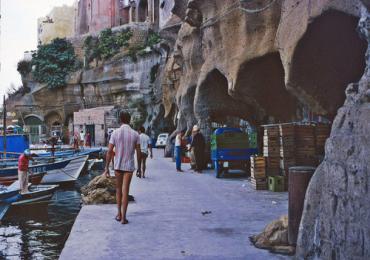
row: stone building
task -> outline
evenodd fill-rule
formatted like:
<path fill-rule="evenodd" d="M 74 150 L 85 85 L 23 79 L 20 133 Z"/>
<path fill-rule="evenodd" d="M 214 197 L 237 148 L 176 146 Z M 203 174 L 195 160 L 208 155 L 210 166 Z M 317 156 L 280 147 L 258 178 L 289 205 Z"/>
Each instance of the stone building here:
<path fill-rule="evenodd" d="M 50 13 L 46 16 L 38 19 L 38 44 L 45 44 L 50 43 L 53 39 L 58 38 L 67 38 L 75 36 L 75 6 L 70 6 L 64 5 L 59 7 L 54 7 Z"/>
<path fill-rule="evenodd" d="M 118 128 L 119 126 L 117 119 L 117 111 L 114 106 L 106 106 L 102 107 L 98 107 L 89 109 L 83 109 L 77 112 L 74 112 L 73 119 L 73 128 L 69 128 L 70 134 L 71 135 L 74 133 L 79 133 L 82 131 L 85 133 L 89 132 L 91 135 L 91 139 L 92 145 L 101 146 L 106 145 L 108 132 L 112 129 Z"/>

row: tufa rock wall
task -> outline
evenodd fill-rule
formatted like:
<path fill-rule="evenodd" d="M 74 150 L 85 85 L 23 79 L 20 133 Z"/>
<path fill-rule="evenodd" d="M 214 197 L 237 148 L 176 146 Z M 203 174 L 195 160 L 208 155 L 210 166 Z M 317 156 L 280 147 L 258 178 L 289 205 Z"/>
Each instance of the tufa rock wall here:
<path fill-rule="evenodd" d="M 24 80 L 31 91 L 8 98 L 8 110 L 17 112 L 21 123 L 23 118 L 31 114 L 43 119 L 44 123 L 50 128 L 55 121 L 67 127 L 73 117 L 73 113 L 83 108 L 91 108 L 101 106 L 114 106 L 129 109 L 135 114 L 143 114 L 146 127 L 151 128 L 153 137 L 168 128 L 173 127 L 171 121 L 163 120 L 164 110 L 162 103 L 162 91 L 160 78 L 167 56 L 167 51 L 159 44 L 147 49 L 138 56 L 136 62 L 127 56 L 127 51 L 122 51 L 110 60 L 105 61 L 98 64 L 92 64 L 92 68 L 79 71 L 68 76 L 67 86 L 56 89 L 49 89 L 43 84 L 35 82 L 29 74 Z M 141 44 L 146 41 L 148 30 L 146 25 L 130 25 L 134 34 L 129 44 Z M 83 55 L 82 44 L 84 37 L 71 39 L 80 59 Z M 46 120 L 49 114 L 57 115 L 58 120 Z M 128 28 L 127 25 L 116 29 Z"/>
<path fill-rule="evenodd" d="M 166 115 L 175 108 L 179 113 L 176 118 L 180 128 L 196 123 L 225 122 L 227 116 L 235 116 L 249 121 L 255 124 L 267 122 L 283 122 L 302 118 L 302 110 L 306 107 L 315 113 L 332 119 L 344 101 L 344 92 L 346 85 L 359 80 L 365 67 L 364 56 L 366 49 L 366 42 L 361 39 L 356 30 L 362 4 L 360 1 L 244 1 L 231 0 L 223 1 L 201 1 L 193 0 L 188 2 L 188 8 L 171 55 L 167 63 L 163 79 L 164 104 Z"/>
<path fill-rule="evenodd" d="M 268 0 L 256 1 L 220 0 L 209 1 L 189 0 L 183 21 L 163 74 L 163 102 L 166 114 L 173 117 L 179 130 L 197 123 L 201 125 L 203 132 L 209 137 L 211 122 L 225 122 L 229 116 L 244 119 L 253 124 L 301 120 L 306 110 L 334 121 L 331 136 L 326 145 L 326 157 L 316 172 L 309 187 L 301 227 L 296 257 L 304 259 L 369 259 L 369 220 L 370 215 L 368 181 L 370 145 L 369 136 L 369 72 L 366 68 L 368 28 L 369 21 L 366 9 L 370 1 L 348 0 L 290 0 L 274 1 Z M 361 36 L 357 26 L 361 17 Z"/>
<path fill-rule="evenodd" d="M 359 83 L 351 83 L 346 90 L 346 100 L 344 104 L 339 110 L 333 125 L 331 135 L 326 144 L 326 154 L 324 162 L 320 165 L 310 183 L 306 196 L 305 206 L 300 228 L 297 251 L 297 257 L 301 259 L 370 259 L 370 228 L 369 224 L 370 214 L 369 200 L 370 162 L 369 158 L 370 150 L 370 140 L 369 136 L 370 128 L 370 73 L 369 69 L 370 61 L 370 48 L 367 52 L 367 67 L 363 76 Z M 370 14 L 364 7 L 359 27 L 364 38 L 370 42 Z"/>

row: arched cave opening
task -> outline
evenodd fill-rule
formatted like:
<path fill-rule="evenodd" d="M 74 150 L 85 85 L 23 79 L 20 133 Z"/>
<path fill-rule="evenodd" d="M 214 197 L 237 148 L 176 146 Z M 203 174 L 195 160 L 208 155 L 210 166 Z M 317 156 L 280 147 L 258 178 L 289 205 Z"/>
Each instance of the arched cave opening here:
<path fill-rule="evenodd" d="M 194 110 L 197 118 L 209 118 L 213 122 L 217 122 L 221 123 L 227 121 L 231 117 L 243 119 L 253 122 L 257 121 L 253 108 L 249 105 L 239 100 L 237 100 L 230 96 L 228 92 L 228 79 L 217 69 L 215 69 L 210 72 L 202 83 L 198 87 L 196 95 L 195 108 Z"/>
<path fill-rule="evenodd" d="M 159 14 L 159 0 L 154 0 L 154 24 L 155 28 L 158 28 L 159 26 L 159 19 L 160 21 Z"/>
<path fill-rule="evenodd" d="M 148 16 L 148 1 L 146 0 L 142 0 L 139 2 L 138 9 L 138 14 L 137 19 L 138 17 L 138 22 L 145 22 Z"/>
<path fill-rule="evenodd" d="M 260 119 L 265 123 L 272 117 L 273 122 L 284 122 L 296 119 L 297 109 L 297 101 L 286 89 L 284 81 L 284 69 L 280 58 L 279 53 L 272 53 L 246 62 L 240 66 L 234 90 L 233 89 L 232 95 L 237 99 L 244 101 L 254 107 L 257 112 Z"/>
<path fill-rule="evenodd" d="M 178 120 L 185 120 L 184 125 L 186 125 L 186 129 L 191 132 L 191 130 L 194 124 L 196 124 L 196 120 L 194 116 L 194 102 L 196 91 L 196 85 L 191 85 L 193 86 L 188 87 L 185 93 L 181 97 L 180 109 L 181 113 L 181 118 Z"/>
<path fill-rule="evenodd" d="M 330 10 L 315 19 L 309 24 L 306 32 L 298 43 L 293 56 L 290 75 L 289 74 L 288 86 L 296 96 L 316 114 L 326 116 L 330 119 L 334 118 L 339 107 L 343 105 L 345 98 L 345 90 L 348 84 L 352 82 L 358 82 L 363 74 L 365 67 L 365 55 L 367 47 L 366 41 L 361 38 L 356 30 L 358 22 L 358 18 L 338 11 Z"/>

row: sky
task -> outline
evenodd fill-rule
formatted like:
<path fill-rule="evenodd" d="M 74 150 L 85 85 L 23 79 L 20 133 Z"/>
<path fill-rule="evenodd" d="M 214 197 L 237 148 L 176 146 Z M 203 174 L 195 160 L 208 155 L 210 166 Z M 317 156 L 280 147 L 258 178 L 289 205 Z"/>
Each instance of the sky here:
<path fill-rule="evenodd" d="M 1 0 L 1 24 L 0 47 L 0 60 L 1 64 L 0 79 L 0 96 L 4 95 L 12 83 L 16 86 L 21 86 L 21 79 L 19 74 L 16 69 L 18 61 L 22 59 L 25 51 L 34 50 L 37 48 L 37 18 L 46 16 L 54 6 L 62 6 L 63 4 L 72 5 L 75 0 Z"/>

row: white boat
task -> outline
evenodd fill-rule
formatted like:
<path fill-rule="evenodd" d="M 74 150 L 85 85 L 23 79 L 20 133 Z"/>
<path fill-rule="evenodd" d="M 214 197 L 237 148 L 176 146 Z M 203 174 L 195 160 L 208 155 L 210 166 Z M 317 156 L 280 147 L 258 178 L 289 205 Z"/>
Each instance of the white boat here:
<path fill-rule="evenodd" d="M 72 182 L 76 181 L 79 177 L 85 166 L 88 159 L 88 155 L 83 157 L 77 158 L 70 161 L 64 168 L 52 170 L 48 171 L 46 175 L 42 178 L 41 184 L 59 184 Z"/>

